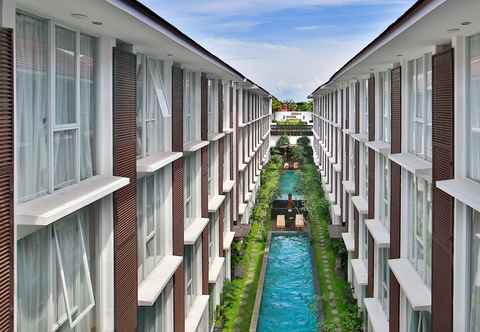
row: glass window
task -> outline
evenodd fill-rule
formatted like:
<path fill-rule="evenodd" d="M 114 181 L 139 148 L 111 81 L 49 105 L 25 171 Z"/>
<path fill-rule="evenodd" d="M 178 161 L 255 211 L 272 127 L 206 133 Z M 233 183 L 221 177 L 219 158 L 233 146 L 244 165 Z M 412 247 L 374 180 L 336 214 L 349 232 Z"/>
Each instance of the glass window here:
<path fill-rule="evenodd" d="M 158 298 L 153 306 L 144 306 L 138 307 L 138 320 L 139 332 L 167 332 L 172 331 L 173 315 L 173 281 L 170 281 L 166 286 Z"/>
<path fill-rule="evenodd" d="M 431 112 L 432 94 L 432 77 L 431 54 L 427 54 L 417 59 L 408 62 L 408 91 L 410 114 L 410 124 L 409 129 L 410 133 L 409 146 L 409 152 L 413 153 L 427 160 L 431 160 L 432 155 L 431 140 L 431 136 L 432 116 Z"/>
<path fill-rule="evenodd" d="M 386 316 L 389 317 L 389 274 L 390 272 L 388 264 L 389 254 L 389 249 L 388 248 L 384 249 L 380 249 L 379 262 L 380 262 L 379 287 L 379 295 L 381 304 Z"/>
<path fill-rule="evenodd" d="M 165 168 L 153 175 L 147 176 L 138 180 L 137 193 L 138 238 L 138 249 L 139 281 L 144 280 L 165 255 L 166 249 L 166 233 L 165 229 L 167 220 L 165 211 L 172 211 L 167 205 L 167 185 L 166 187 L 169 168 Z"/>
<path fill-rule="evenodd" d="M 215 166 L 215 155 L 214 157 L 215 152 L 214 150 L 216 146 L 216 142 L 212 142 L 208 148 L 208 195 L 212 197 L 215 193 L 214 182 L 214 176 L 215 170 L 214 172 Z"/>
<path fill-rule="evenodd" d="M 196 159 L 195 154 L 193 154 L 186 158 L 185 161 L 186 168 L 185 177 L 185 228 L 187 228 L 192 222 L 195 216 L 195 175 Z"/>
<path fill-rule="evenodd" d="M 412 222 L 409 228 L 409 239 L 408 243 L 409 248 L 408 252 L 410 261 L 427 286 L 431 286 L 431 257 L 432 235 L 432 206 L 431 185 L 424 180 L 415 177 L 409 173 L 409 195 L 411 200 L 410 219 Z"/>
<path fill-rule="evenodd" d="M 470 286 L 471 292 L 469 316 L 469 332 L 476 332 L 480 331 L 480 214 L 477 210 L 472 212 L 471 235 L 470 262 Z"/>
<path fill-rule="evenodd" d="M 368 157 L 369 153 L 368 150 L 369 150 L 367 146 L 364 145 L 363 149 L 364 153 L 363 159 L 364 165 L 364 198 L 367 199 L 368 199 L 368 185 L 369 187 L 368 178 Z"/>
<path fill-rule="evenodd" d="M 380 212 L 381 220 L 387 229 L 389 229 L 390 223 L 389 209 L 390 195 L 390 163 L 388 159 L 384 156 L 380 156 L 381 166 L 381 195 Z"/>
<path fill-rule="evenodd" d="M 391 100 L 390 75 L 390 71 L 386 71 L 379 74 L 380 82 L 381 106 L 381 110 L 382 114 L 381 119 L 381 130 L 380 132 L 382 140 L 386 142 L 390 142 L 390 116 Z"/>
<path fill-rule="evenodd" d="M 186 293 L 185 314 L 187 317 L 190 307 L 192 306 L 195 295 L 195 284 L 193 279 L 194 269 L 194 259 L 193 246 L 185 246 L 184 260 L 185 264 L 185 291 Z"/>
<path fill-rule="evenodd" d="M 167 120 L 171 115 L 170 109 L 167 102 L 166 89 L 164 78 L 164 62 L 141 55 L 137 55 L 137 155 L 140 157 L 145 157 L 157 152 L 167 151 L 170 148 L 165 144 L 169 141 L 161 135 L 167 132 Z"/>
<path fill-rule="evenodd" d="M 362 93 L 362 101 L 361 99 L 362 107 L 362 118 L 363 116 L 362 123 L 363 121 L 362 128 L 362 133 L 368 135 L 368 100 L 369 88 L 368 79 L 366 79 L 361 81 Z"/>
<path fill-rule="evenodd" d="M 196 73 L 189 71 L 184 71 L 184 115 L 184 144 L 189 143 L 195 141 L 197 138 L 195 118 L 196 100 Z"/>
<path fill-rule="evenodd" d="M 95 328 L 95 310 L 93 310 L 95 303 L 93 286 L 95 262 L 95 235 L 94 228 L 96 224 L 93 209 L 85 208 L 17 241 L 17 278 L 18 282 L 17 297 L 18 331 L 70 331 L 75 328 L 81 331 L 87 331 Z"/>
<path fill-rule="evenodd" d="M 49 41 L 48 29 L 50 22 L 18 12 L 16 16 L 16 118 L 17 125 L 16 136 L 16 151 L 18 163 L 18 196 L 21 203 L 92 176 L 95 172 L 94 166 L 95 160 L 95 39 L 63 27 L 55 26 L 55 32 Z M 54 63 L 53 77 L 49 77 L 49 64 L 53 59 Z M 51 44 L 55 50 L 51 55 L 48 50 Z M 49 81 L 54 82 L 54 88 L 49 89 Z"/>
<path fill-rule="evenodd" d="M 407 300 L 407 332 L 428 332 L 432 331 L 431 326 L 431 313 L 426 311 L 414 311 L 411 306 Z"/>
<path fill-rule="evenodd" d="M 213 259 L 217 256 L 216 253 L 215 247 L 216 231 L 215 231 L 217 220 L 218 222 L 218 216 L 215 214 L 211 214 L 210 217 L 209 229 L 208 240 L 208 246 L 209 262 L 209 266 L 211 266 Z"/>
<path fill-rule="evenodd" d="M 216 133 L 217 131 L 216 120 L 216 116 L 218 104 L 218 94 L 217 96 L 218 90 L 217 81 L 215 80 L 209 79 L 208 82 L 208 134 L 211 135 Z"/>
<path fill-rule="evenodd" d="M 230 175 L 230 162 L 231 164 L 230 155 L 230 136 L 226 135 L 224 139 L 224 162 L 223 175 L 224 181 L 226 181 L 231 180 Z"/>
<path fill-rule="evenodd" d="M 362 252 L 363 260 L 365 261 L 365 265 L 367 265 L 368 259 L 368 243 L 369 231 L 364 221 L 363 223 L 362 240 Z"/>
<path fill-rule="evenodd" d="M 468 176 L 473 179 L 479 181 L 480 179 L 480 34 L 468 38 L 468 69 L 469 77 L 468 81 L 469 87 L 468 89 L 469 93 L 469 111 L 467 117 L 467 126 L 469 130 L 467 135 L 468 147 L 467 153 L 468 171 Z"/>

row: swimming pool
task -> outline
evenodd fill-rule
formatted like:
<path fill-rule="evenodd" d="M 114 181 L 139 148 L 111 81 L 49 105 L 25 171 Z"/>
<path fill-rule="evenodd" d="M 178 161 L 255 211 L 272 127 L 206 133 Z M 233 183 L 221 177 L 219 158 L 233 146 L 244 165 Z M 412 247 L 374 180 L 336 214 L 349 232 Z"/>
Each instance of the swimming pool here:
<path fill-rule="evenodd" d="M 259 332 L 310 332 L 317 331 L 318 313 L 317 300 L 313 278 L 310 244 L 307 236 L 303 234 L 285 234 L 273 233 L 270 246 L 267 267 L 257 330 Z"/>
<path fill-rule="evenodd" d="M 298 191 L 298 184 L 300 180 L 300 171 L 285 170 L 280 174 L 279 187 L 279 193 L 277 199 L 282 200 L 288 200 L 288 194 L 292 192 L 292 200 L 303 200 L 303 194 Z"/>

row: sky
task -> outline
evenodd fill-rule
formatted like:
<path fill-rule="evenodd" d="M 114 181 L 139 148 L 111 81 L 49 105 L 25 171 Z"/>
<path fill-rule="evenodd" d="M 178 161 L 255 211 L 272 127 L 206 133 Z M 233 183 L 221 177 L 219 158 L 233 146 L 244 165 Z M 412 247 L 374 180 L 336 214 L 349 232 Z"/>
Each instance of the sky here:
<path fill-rule="evenodd" d="M 281 100 L 303 101 L 317 87 L 329 79 L 336 71 L 412 5 L 415 0 L 139 0 L 144 4 L 216 55 Z"/>

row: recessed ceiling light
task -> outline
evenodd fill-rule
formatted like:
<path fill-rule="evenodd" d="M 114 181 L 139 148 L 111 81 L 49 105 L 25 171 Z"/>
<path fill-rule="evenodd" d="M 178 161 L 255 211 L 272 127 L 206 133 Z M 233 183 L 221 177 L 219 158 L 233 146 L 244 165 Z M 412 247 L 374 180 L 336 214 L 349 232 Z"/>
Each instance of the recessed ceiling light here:
<path fill-rule="evenodd" d="M 103 25 L 103 22 L 99 21 L 92 21 L 92 24 L 99 26 Z"/>
<path fill-rule="evenodd" d="M 173 57 L 173 54 L 167 54 L 168 57 Z"/>
<path fill-rule="evenodd" d="M 471 22 L 469 21 L 463 21 L 465 22 L 461 22 L 462 27 L 463 26 L 467 26 L 471 24 Z"/>
<path fill-rule="evenodd" d="M 78 19 L 84 19 L 88 17 L 86 14 L 80 13 L 71 13 L 71 16 Z"/>
<path fill-rule="evenodd" d="M 448 32 L 457 32 L 461 30 L 458 28 L 451 28 L 446 31 Z"/>
<path fill-rule="evenodd" d="M 402 57 L 404 55 L 402 54 L 397 54 L 397 57 Z"/>

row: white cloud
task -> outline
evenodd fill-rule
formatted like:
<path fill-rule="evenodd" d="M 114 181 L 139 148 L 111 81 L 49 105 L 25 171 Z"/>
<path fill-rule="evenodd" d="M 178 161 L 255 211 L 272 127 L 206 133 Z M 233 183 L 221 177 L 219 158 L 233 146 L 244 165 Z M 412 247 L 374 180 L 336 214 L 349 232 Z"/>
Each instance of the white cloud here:
<path fill-rule="evenodd" d="M 359 50 L 364 41 L 357 40 L 348 40 L 326 39 L 313 40 L 301 45 L 293 45 L 258 42 L 253 42 L 222 38 L 207 38 L 203 42 L 211 51 L 239 70 L 248 77 L 268 90 L 277 97 L 283 99 L 305 100 L 306 96 L 310 93 L 319 85 L 324 82 L 350 58 Z M 251 58 L 253 53 L 255 57 Z"/>

